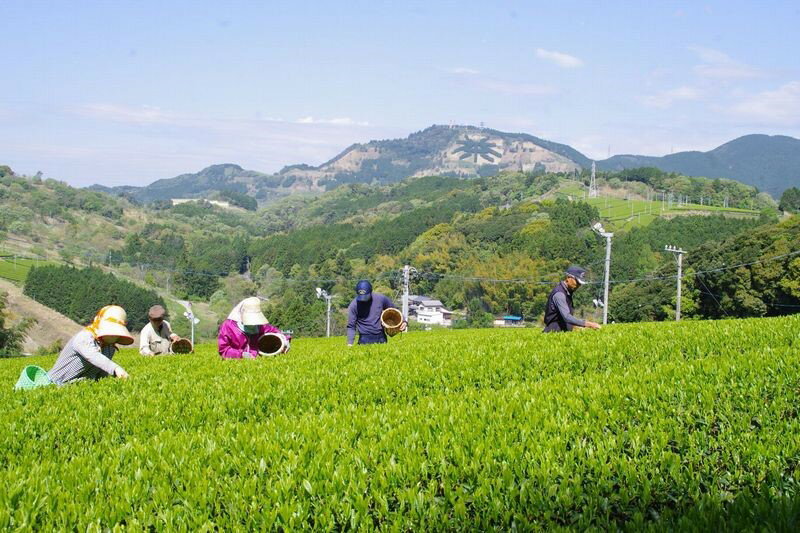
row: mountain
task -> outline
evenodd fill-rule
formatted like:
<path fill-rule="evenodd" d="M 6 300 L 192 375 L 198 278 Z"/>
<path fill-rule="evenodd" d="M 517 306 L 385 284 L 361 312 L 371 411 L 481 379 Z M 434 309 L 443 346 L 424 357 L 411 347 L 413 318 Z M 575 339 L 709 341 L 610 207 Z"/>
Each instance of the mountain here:
<path fill-rule="evenodd" d="M 405 138 L 353 144 L 332 159 L 318 166 L 302 164 L 288 166 L 273 175 L 246 169 L 234 164 L 214 165 L 200 171 L 157 181 L 145 187 L 126 186 L 109 188 L 94 184 L 91 189 L 129 197 L 143 203 L 176 198 L 199 198 L 214 199 L 226 194 L 245 194 L 263 204 L 295 192 L 321 192 L 345 184 L 389 184 L 411 177 L 434 175 L 449 177 L 474 177 L 493 176 L 502 171 L 549 172 L 571 172 L 591 167 L 591 160 L 573 148 L 522 133 L 510 133 L 471 126 L 434 125 Z M 689 151 L 658 157 L 631 155 L 618 155 L 597 163 L 600 169 L 614 171 L 639 167 L 653 167 L 690 176 L 733 179 L 756 187 L 777 197 L 787 188 L 800 185 L 800 140 L 785 136 L 749 135 L 734 140 L 708 152 Z"/>
<path fill-rule="evenodd" d="M 757 187 L 778 199 L 784 190 L 793 186 L 800 186 L 800 140 L 786 136 L 752 134 L 735 139 L 707 152 L 691 151 L 681 152 L 660 157 L 629 155 L 617 155 L 598 163 L 598 168 L 604 170 L 617 171 L 629 168 L 646 167 L 655 167 L 665 171 L 676 172 L 687 175 L 715 178 L 730 178 Z"/>
<path fill-rule="evenodd" d="M 214 165 L 194 174 L 185 174 L 172 178 L 159 180 L 145 187 L 124 186 L 118 187 L 91 186 L 94 190 L 131 197 L 143 203 L 176 198 L 209 197 L 221 191 L 245 193 L 263 202 L 294 192 L 320 192 L 347 183 L 387 184 L 397 182 L 409 177 L 432 175 L 463 177 L 491 176 L 505 170 L 529 171 L 570 172 L 590 165 L 590 160 L 573 148 L 521 133 L 508 133 L 470 126 L 449 126 L 435 125 L 402 139 L 384 140 L 352 145 L 330 160 L 318 166 L 301 164 L 288 166 L 272 175 L 244 169 L 234 164 Z"/>
<path fill-rule="evenodd" d="M 503 170 L 524 171 L 571 172 L 591 164 L 584 155 L 568 146 L 544 140 L 527 134 L 502 132 L 495 130 L 470 126 L 451 126 L 435 125 L 415 133 L 404 139 L 373 141 L 363 144 L 354 144 L 329 161 L 319 166 L 296 165 L 285 167 L 278 175 L 293 177 L 311 189 L 331 188 L 344 183 L 393 183 L 412 176 L 435 175 L 454 177 L 492 176 Z"/>
<path fill-rule="evenodd" d="M 196 173 L 186 173 L 173 178 L 160 179 L 144 187 L 128 186 L 107 187 L 100 185 L 92 185 L 90 189 L 132 198 L 141 203 L 151 203 L 155 201 L 177 198 L 207 198 L 223 191 L 246 194 L 263 201 L 292 191 L 281 186 L 284 177 L 244 169 L 237 164 L 216 164 L 208 167 Z"/>

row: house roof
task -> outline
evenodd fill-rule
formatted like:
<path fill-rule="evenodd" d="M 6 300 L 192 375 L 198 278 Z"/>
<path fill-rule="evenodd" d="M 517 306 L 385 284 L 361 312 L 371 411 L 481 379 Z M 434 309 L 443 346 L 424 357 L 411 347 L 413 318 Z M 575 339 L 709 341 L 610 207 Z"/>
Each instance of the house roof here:
<path fill-rule="evenodd" d="M 505 320 L 517 321 L 521 321 L 522 319 L 522 317 L 521 316 L 513 315 L 508 315 L 501 317 Z"/>

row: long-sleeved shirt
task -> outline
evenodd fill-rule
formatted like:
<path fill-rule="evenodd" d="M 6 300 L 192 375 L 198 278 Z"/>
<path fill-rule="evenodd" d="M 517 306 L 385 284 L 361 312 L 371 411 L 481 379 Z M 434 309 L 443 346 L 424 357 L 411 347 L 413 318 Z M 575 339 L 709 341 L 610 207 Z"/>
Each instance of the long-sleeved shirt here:
<path fill-rule="evenodd" d="M 386 309 L 395 307 L 391 299 L 380 293 L 372 293 L 372 298 L 366 302 L 359 302 L 355 298 L 350 304 L 348 308 L 347 339 L 347 344 L 353 344 L 356 332 L 360 335 L 379 335 L 383 334 L 383 327 L 381 323 L 381 314 Z"/>
<path fill-rule="evenodd" d="M 570 331 L 575 326 L 584 326 L 586 322 L 573 316 L 572 296 L 566 284 L 562 281 L 554 287 L 549 296 L 545 308 L 545 313 L 544 317 L 545 327 L 544 332 L 565 331 Z"/>
<path fill-rule="evenodd" d="M 261 336 L 266 333 L 279 333 L 285 336 L 289 343 L 292 337 L 271 324 L 266 324 L 259 326 L 259 331 L 255 334 L 246 334 L 239 327 L 238 323 L 234 320 L 227 319 L 221 324 L 218 339 L 218 350 L 221 357 L 226 358 L 240 359 L 244 357 L 245 351 L 253 356 L 259 355 L 258 341 Z"/>
<path fill-rule="evenodd" d="M 47 373 L 52 381 L 58 384 L 62 384 L 83 379 L 92 379 L 96 380 L 114 374 L 116 369 L 121 367 L 111 360 L 117 350 L 116 345 L 102 346 L 89 331 L 84 329 L 74 335 L 62 350 L 52 369 Z"/>
<path fill-rule="evenodd" d="M 574 326 L 578 326 L 582 327 L 585 326 L 585 321 L 574 316 L 571 312 L 567 303 L 566 296 L 561 292 L 554 294 L 553 299 L 559 313 L 566 323 Z"/>
<path fill-rule="evenodd" d="M 171 342 L 170 337 L 172 334 L 171 325 L 166 320 L 161 323 L 159 330 L 155 331 L 152 322 L 148 321 L 147 325 L 141 330 L 140 337 L 140 345 L 139 352 L 143 355 L 159 355 L 169 353 Z"/>

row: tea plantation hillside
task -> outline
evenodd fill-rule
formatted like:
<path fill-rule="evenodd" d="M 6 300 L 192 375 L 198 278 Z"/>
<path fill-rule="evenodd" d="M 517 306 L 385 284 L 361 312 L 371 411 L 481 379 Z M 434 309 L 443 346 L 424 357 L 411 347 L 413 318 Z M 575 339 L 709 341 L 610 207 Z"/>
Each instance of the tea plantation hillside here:
<path fill-rule="evenodd" d="M 194 355 L 144 359 L 128 349 L 119 358 L 132 378 L 16 392 L 11 389 L 24 365 L 33 363 L 49 368 L 55 357 L 0 360 L 0 530 L 104 530 L 118 526 L 157 530 L 322 529 L 461 530 L 570 528 L 797 529 L 800 519 L 800 421 L 797 416 L 800 387 L 800 317 L 612 326 L 600 331 L 546 336 L 534 330 L 466 330 L 406 334 L 383 346 L 346 348 L 342 339 L 297 340 L 288 355 L 251 361 L 221 361 L 211 345 L 202 345 Z"/>

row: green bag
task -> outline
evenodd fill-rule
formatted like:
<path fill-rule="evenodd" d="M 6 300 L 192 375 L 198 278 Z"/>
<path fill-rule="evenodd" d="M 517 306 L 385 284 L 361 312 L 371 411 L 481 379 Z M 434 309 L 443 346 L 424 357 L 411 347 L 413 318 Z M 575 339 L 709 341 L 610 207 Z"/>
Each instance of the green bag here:
<path fill-rule="evenodd" d="M 18 390 L 32 389 L 37 387 L 49 385 L 53 383 L 45 370 L 38 366 L 34 365 L 28 365 L 23 370 L 14 388 Z"/>

